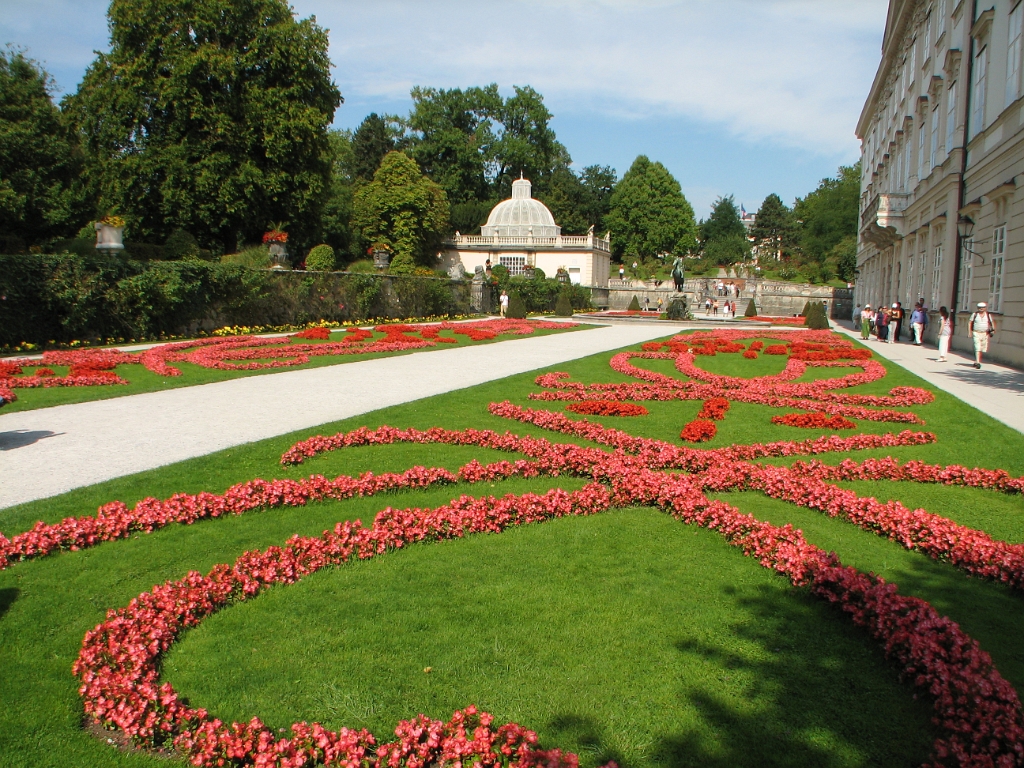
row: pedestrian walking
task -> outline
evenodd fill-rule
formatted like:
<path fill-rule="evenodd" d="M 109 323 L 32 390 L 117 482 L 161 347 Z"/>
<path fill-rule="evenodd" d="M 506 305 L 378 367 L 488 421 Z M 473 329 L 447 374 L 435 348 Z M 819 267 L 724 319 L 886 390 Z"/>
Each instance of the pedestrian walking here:
<path fill-rule="evenodd" d="M 713 315 L 716 316 L 718 315 L 719 306 L 719 302 L 717 298 L 713 301 Z"/>
<path fill-rule="evenodd" d="M 650 308 L 650 300 L 648 295 L 645 295 L 643 300 L 644 306 L 643 308 L 645 312 L 648 312 Z"/>
<path fill-rule="evenodd" d="M 500 293 L 499 305 L 500 311 L 500 315 L 502 318 L 506 317 L 507 312 L 509 304 L 509 297 L 506 291 L 504 290 Z"/>
<path fill-rule="evenodd" d="M 940 328 L 938 338 L 939 362 L 947 362 L 947 355 L 952 334 L 952 319 L 947 308 L 943 306 L 939 308 L 940 319 Z"/>
<path fill-rule="evenodd" d="M 928 321 L 927 313 L 924 307 L 923 301 L 916 303 L 911 316 L 911 326 L 913 331 L 914 345 L 921 346 L 922 344 L 923 333 Z"/>
<path fill-rule="evenodd" d="M 866 304 L 860 314 L 861 332 L 862 340 L 868 340 L 870 336 L 872 323 L 872 310 L 870 304 Z"/>
<path fill-rule="evenodd" d="M 710 314 L 711 308 L 711 299 L 712 298 L 708 297 L 705 302 L 705 313 L 706 315 Z"/>
<path fill-rule="evenodd" d="M 619 277 L 620 281 L 624 280 L 625 278 L 625 269 L 624 265 L 620 265 L 619 270 Z"/>
<path fill-rule="evenodd" d="M 986 302 L 978 302 L 977 311 L 970 316 L 969 323 L 969 330 L 972 336 L 975 352 L 975 360 L 974 367 L 980 370 L 982 354 L 988 351 L 989 341 L 996 331 L 994 319 L 988 312 Z"/>
<path fill-rule="evenodd" d="M 892 303 L 889 313 L 889 332 L 888 343 L 895 344 L 898 340 L 898 333 L 900 318 L 901 316 L 899 310 L 898 303 Z"/>
<path fill-rule="evenodd" d="M 889 317 L 886 309 L 880 308 L 877 313 L 875 322 L 877 331 L 878 340 L 883 342 L 887 341 L 888 335 Z"/>
<path fill-rule="evenodd" d="M 901 331 L 905 320 L 905 313 L 900 302 L 898 301 L 893 304 L 894 310 L 894 323 L 890 323 L 894 326 L 890 329 L 890 337 L 894 336 L 894 343 L 900 342 Z"/>
<path fill-rule="evenodd" d="M 662 297 L 659 296 L 658 300 L 657 301 L 657 310 L 659 314 L 661 314 L 663 309 L 663 301 Z"/>

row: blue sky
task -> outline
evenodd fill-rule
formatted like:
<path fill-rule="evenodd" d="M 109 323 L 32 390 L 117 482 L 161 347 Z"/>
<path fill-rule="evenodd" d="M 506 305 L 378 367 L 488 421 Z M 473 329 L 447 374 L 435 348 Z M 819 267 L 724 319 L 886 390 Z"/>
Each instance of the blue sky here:
<path fill-rule="evenodd" d="M 594 164 L 611 165 L 622 175 L 639 153 L 664 163 L 679 180 L 698 217 L 706 216 L 715 197 L 730 193 L 751 212 L 773 191 L 788 203 L 860 155 L 854 128 L 878 64 L 887 0 L 458 0 L 291 0 L 298 17 L 314 16 L 330 33 L 333 75 L 346 100 L 334 118 L 336 127 L 355 128 L 369 112 L 406 114 L 411 86 L 464 87 L 496 82 L 505 93 L 515 85 L 531 85 L 544 95 L 557 134 L 578 167 Z M 74 90 L 95 53 L 108 47 L 105 0 L 0 0 L 0 43 L 22 47 L 55 77 L 58 94 Z"/>

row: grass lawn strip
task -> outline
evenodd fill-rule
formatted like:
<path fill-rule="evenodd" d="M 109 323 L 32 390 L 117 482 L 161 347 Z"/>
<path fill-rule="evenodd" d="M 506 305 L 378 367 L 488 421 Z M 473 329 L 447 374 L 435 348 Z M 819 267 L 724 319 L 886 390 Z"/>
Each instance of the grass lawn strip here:
<path fill-rule="evenodd" d="M 940 435 L 937 443 L 909 448 L 888 449 L 883 453 L 897 455 L 901 453 L 906 459 L 914 456 L 923 457 L 934 463 L 953 463 L 948 461 L 949 453 L 956 453 L 957 447 L 955 443 L 951 445 L 947 438 L 955 439 L 959 437 L 958 431 L 963 431 L 963 427 L 948 419 L 943 423 L 942 414 L 944 405 L 948 410 L 948 403 L 943 403 L 943 395 L 939 393 L 935 404 L 925 404 L 915 407 L 915 411 L 924 418 L 927 423 L 928 429 L 936 431 Z M 629 428 L 635 431 L 660 433 L 669 436 L 673 434 L 677 435 L 681 420 L 680 409 L 688 407 L 688 403 L 680 403 L 651 403 L 652 417 L 645 419 L 632 419 L 609 417 L 601 421 L 609 424 L 624 425 L 629 424 Z M 251 459 L 246 459 L 245 455 L 255 451 L 253 457 L 256 461 L 256 466 L 260 463 L 256 454 L 267 456 L 267 447 L 264 443 L 262 449 L 255 446 L 251 449 L 235 450 L 233 458 L 225 457 L 219 460 L 215 457 L 211 465 L 206 467 L 204 471 L 198 473 L 181 475 L 179 470 L 178 480 L 183 480 L 187 477 L 190 484 L 198 483 L 207 485 L 211 482 L 216 483 L 211 487 L 216 489 L 217 478 L 224 478 L 233 472 L 237 474 L 245 471 L 244 466 L 254 466 Z M 763 406 L 743 404 L 734 405 L 726 420 L 722 422 L 723 432 L 733 431 L 731 422 L 737 415 L 737 410 L 745 410 L 752 414 L 760 414 L 760 419 L 744 419 L 734 426 L 743 428 L 748 434 L 748 439 L 736 442 L 750 442 L 750 438 L 757 439 L 765 436 L 756 434 L 760 432 L 769 434 L 777 439 L 780 435 L 790 433 L 798 433 L 801 438 L 806 438 L 808 431 L 794 428 L 767 427 L 763 425 L 766 412 L 770 414 L 771 410 Z M 557 730 L 550 727 L 541 728 L 542 736 L 546 733 L 549 739 L 556 732 L 569 743 L 548 742 L 563 746 L 579 748 L 593 742 L 594 728 L 585 727 L 571 718 L 560 720 L 561 726 Z M 80 506 L 81 501 L 92 496 L 100 495 L 111 490 L 111 486 L 120 486 L 122 491 L 127 490 L 128 494 L 121 493 L 122 498 L 130 498 L 132 492 L 133 483 L 126 481 L 116 481 L 111 484 L 106 484 L 108 489 L 84 489 L 68 496 L 77 497 L 78 503 L 72 498 L 59 499 L 55 507 L 48 510 L 48 516 L 52 519 L 56 519 L 52 514 L 59 513 L 61 508 Z M 983 593 L 993 594 L 989 591 L 999 585 L 986 585 L 980 582 L 967 582 L 967 589 L 961 583 L 963 579 L 954 575 L 952 581 L 957 587 L 951 589 L 952 598 L 947 600 L 952 609 L 950 613 L 963 613 L 966 607 L 964 594 L 981 589 Z M 468 421 L 478 424 L 483 423 L 489 423 L 494 426 L 494 420 L 489 421 L 486 415 L 481 415 L 478 406 L 472 418 L 468 418 L 472 409 L 467 407 L 471 405 L 471 401 L 484 402 L 489 398 L 496 399 L 493 394 L 488 396 L 486 390 L 494 391 L 495 387 L 491 385 L 482 385 L 471 392 L 478 397 L 472 397 L 468 393 L 455 393 L 461 395 L 455 399 L 457 404 L 466 407 L 465 413 Z M 576 378 L 583 380 L 606 381 L 615 378 L 614 374 L 609 376 L 606 366 L 601 372 L 602 364 L 595 360 L 593 365 L 587 365 L 588 361 L 578 361 L 572 364 Z M 838 755 L 843 754 L 842 764 L 856 764 L 865 757 L 863 750 L 859 751 L 857 747 L 862 745 L 852 746 L 848 743 L 844 746 L 835 739 L 823 754 L 831 755 L 830 759 L 838 759 Z M 396 416 L 401 423 L 418 423 L 422 427 L 430 425 L 439 421 L 438 415 L 417 413 L 408 406 L 404 406 L 397 409 L 391 409 L 391 416 Z M 714 729 L 708 732 L 706 728 L 697 730 L 707 735 L 696 739 L 674 739 L 664 739 L 658 750 L 669 750 L 665 754 L 671 753 L 673 743 L 678 747 L 680 743 L 692 746 L 696 743 L 711 744 L 716 741 L 714 736 L 709 735 Z M 508 389 L 513 389 L 512 396 L 517 399 L 522 399 L 532 389 L 528 384 L 528 377 L 514 377 L 512 381 L 503 382 L 502 393 L 508 395 Z M 375 455 L 374 463 L 380 466 L 387 463 L 386 458 L 390 452 L 374 447 L 368 447 L 364 449 L 350 449 L 344 452 L 347 456 L 352 457 L 357 454 L 369 452 Z M 604 733 L 604 742 L 615 741 L 628 745 L 625 753 L 636 760 L 635 743 L 629 738 L 625 737 L 619 738 L 617 734 Z M 41 566 L 56 567 L 69 558 L 76 557 L 72 555 L 65 555 L 53 561 L 43 561 L 34 564 L 30 563 L 19 566 L 11 571 L 22 569 L 36 570 Z M 146 474 L 151 476 L 166 473 L 162 481 L 157 477 L 153 477 L 149 482 L 144 482 L 142 478 L 138 478 L 142 486 L 155 487 L 162 483 L 174 487 L 173 478 L 167 475 L 165 470 Z M 333 462 L 342 461 L 341 456 L 333 457 L 329 455 L 313 460 L 319 470 L 323 470 Z M 446 426 L 459 428 L 458 422 L 464 419 L 456 412 L 450 412 L 446 409 L 444 419 Z M 723 364 L 731 364 L 730 358 L 734 359 L 739 356 L 722 355 L 712 360 L 701 360 L 702 364 L 710 365 Z M 986 456 L 982 446 L 977 456 L 979 463 L 989 462 L 989 466 L 998 466 L 998 461 L 996 455 Z M 246 525 L 263 525 L 268 520 L 280 514 L 274 513 L 247 519 Z M 833 523 L 853 532 L 850 536 L 854 540 L 858 540 L 867 534 L 837 523 Z M 857 387 L 856 391 L 870 393 L 871 388 L 877 389 L 880 381 Z M 891 368 L 887 384 L 893 383 L 892 379 L 901 379 L 900 369 Z M 640 750 L 641 760 L 653 759 L 649 744 L 645 749 Z M 703 752 L 699 749 L 691 754 L 715 755 L 722 753 L 710 747 Z M 21 518 L 27 521 L 32 518 L 31 507 L 21 510 L 15 510 L 16 515 L 21 512 L 25 513 Z M 173 533 L 178 530 L 187 531 L 192 529 L 180 529 L 172 528 L 158 534 L 154 534 L 154 538 L 163 537 Z M 201 526 L 197 526 L 197 530 L 209 525 L 220 526 L 230 522 L 226 520 L 213 523 L 205 523 Z M 584 748 L 584 756 L 585 762 L 592 762 L 596 757 Z M 861 424 L 864 430 L 873 430 L 884 425 L 876 424 Z M 404 447 L 396 446 L 389 450 L 392 455 L 396 451 L 412 450 L 411 446 Z M 1005 630 L 997 630 L 993 636 L 997 643 L 1000 637 L 1006 637 Z M 728 439 L 728 435 L 719 434 L 713 442 L 715 444 Z M 6 622 L 10 619 L 10 614 L 0 622 L 0 632 L 7 628 Z M 1008 461 L 1004 459 L 1002 463 L 1012 469 L 1017 469 L 1013 466 L 1013 455 Z M 823 455 L 821 461 L 838 460 L 842 457 L 835 458 L 831 455 Z M 747 366 L 760 364 L 761 360 L 750 361 L 741 361 Z M 916 383 L 907 376 L 903 375 L 903 380 L 895 383 Z M 728 718 L 714 718 L 720 728 Z M 788 505 L 782 505 L 791 515 L 795 513 L 795 509 Z M 903 482 L 890 484 L 898 489 L 909 484 Z M 517 380 L 521 382 L 518 388 L 519 395 L 515 395 L 516 385 L 510 383 Z M 943 572 L 947 572 L 947 567 L 936 564 L 933 566 Z M 652 361 L 644 364 L 654 366 L 664 364 L 660 361 Z M 976 494 L 985 492 L 970 489 L 963 489 L 964 491 Z M 1004 526 L 1008 529 L 1013 528 L 1012 522 L 1006 521 Z M 802 733 L 797 741 L 802 741 L 807 737 L 807 733 Z M 699 409 L 700 403 L 693 403 L 694 413 Z M 114 548 L 129 546 L 128 542 L 116 545 Z M 768 499 L 761 503 L 778 504 Z M 607 364 L 607 356 L 598 356 L 604 359 L 603 365 Z M 883 541 L 867 537 L 882 544 L 888 544 Z M 229 617 L 234 611 L 222 614 Z M 448 447 L 440 450 L 448 451 L 454 448 Z M 423 423 L 424 418 L 429 420 L 428 424 Z M 462 546 L 464 542 L 457 542 L 457 546 Z M 101 548 L 94 551 L 98 553 L 105 548 Z M 388 420 L 394 423 L 395 419 L 385 419 L 380 420 Z M 342 569 L 337 573 L 342 573 L 348 569 Z M 276 442 L 280 445 L 283 441 L 267 441 Z M 111 495 L 106 495 L 106 500 L 110 499 Z M 316 506 L 329 506 L 333 503 Z M 1017 526 L 1018 536 L 1021 527 Z M 744 372 L 749 375 L 750 368 Z M 88 554 L 80 553 L 77 557 Z M 441 400 L 444 398 L 434 398 L 434 400 Z M 529 719 L 522 717 L 517 717 L 517 719 Z M 225 486 L 221 481 L 220 488 Z M 266 459 L 262 465 L 266 467 Z M 555 525 L 556 523 L 550 523 L 546 525 Z M 0 749 L 0 755 L 5 753 Z M 6 572 L 2 577 L 7 578 Z M 351 461 L 350 457 L 344 461 Z M 556 522 L 561 525 L 562 520 Z M 564 480 L 559 482 L 564 485 Z M 40 504 L 35 506 L 40 509 Z M 342 502 L 348 504 L 354 502 Z M 17 601 L 13 605 L 18 606 Z M 724 715 L 726 710 L 721 711 Z M 911 555 L 914 553 L 905 553 Z"/>

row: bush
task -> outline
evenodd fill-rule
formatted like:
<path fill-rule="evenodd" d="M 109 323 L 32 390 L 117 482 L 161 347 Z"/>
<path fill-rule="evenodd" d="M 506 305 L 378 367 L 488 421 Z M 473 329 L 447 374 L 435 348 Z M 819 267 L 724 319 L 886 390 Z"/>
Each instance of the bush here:
<path fill-rule="evenodd" d="M 164 246 L 147 243 L 142 243 L 131 241 L 126 241 L 123 253 L 127 258 L 143 261 L 158 261 L 167 258 Z"/>
<path fill-rule="evenodd" d="M 806 301 L 804 306 L 802 310 L 798 315 L 802 317 L 807 317 L 811 309 L 812 302 Z"/>
<path fill-rule="evenodd" d="M 246 267 L 253 269 L 265 269 L 270 267 L 271 261 L 268 247 L 264 245 L 259 245 L 247 248 L 239 252 L 232 254 L 227 254 L 221 257 L 221 263 Z"/>
<path fill-rule="evenodd" d="M 564 291 L 559 293 L 555 306 L 554 313 L 556 316 L 563 317 L 571 317 L 573 314 L 573 309 L 568 292 Z"/>
<path fill-rule="evenodd" d="M 754 317 L 758 316 L 758 314 L 754 299 L 752 297 L 748 302 L 744 315 L 746 317 Z"/>
<path fill-rule="evenodd" d="M 7 254 L 12 255 L 26 252 L 26 246 L 25 242 L 22 238 L 15 235 L 4 234 L 0 234 L 0 254 Z"/>
<path fill-rule="evenodd" d="M 641 307 L 637 296 L 635 294 L 631 300 L 628 306 L 628 311 L 640 311 Z"/>
<path fill-rule="evenodd" d="M 330 245 L 322 244 L 311 249 L 305 261 L 306 269 L 310 271 L 333 271 L 336 267 L 336 259 L 334 250 Z"/>
<path fill-rule="evenodd" d="M 525 319 L 527 315 L 527 310 L 526 306 L 518 292 L 512 292 L 509 296 L 509 305 L 506 314 L 507 317 L 513 319 Z"/>
<path fill-rule="evenodd" d="M 671 320 L 678 321 L 692 319 L 685 298 L 680 299 L 678 298 L 670 302 L 667 309 L 667 318 Z"/>
<path fill-rule="evenodd" d="M 825 313 L 823 302 L 810 302 L 808 309 L 808 313 L 805 318 L 805 326 L 810 329 L 817 330 L 828 329 L 830 325 Z"/>
<path fill-rule="evenodd" d="M 164 244 L 164 252 L 165 258 L 172 260 L 178 260 L 190 257 L 199 257 L 200 251 L 198 243 L 194 237 L 189 233 L 179 228 L 173 231 Z"/>

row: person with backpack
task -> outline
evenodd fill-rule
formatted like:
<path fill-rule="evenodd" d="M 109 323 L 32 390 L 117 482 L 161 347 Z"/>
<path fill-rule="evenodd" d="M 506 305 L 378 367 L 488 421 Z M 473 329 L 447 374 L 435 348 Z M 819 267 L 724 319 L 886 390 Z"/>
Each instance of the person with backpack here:
<path fill-rule="evenodd" d="M 987 352 L 990 338 L 994 335 L 996 329 L 994 320 L 988 312 L 986 302 L 978 302 L 976 311 L 969 318 L 969 331 L 972 337 L 975 351 L 975 358 L 974 368 L 981 369 L 982 353 Z"/>

